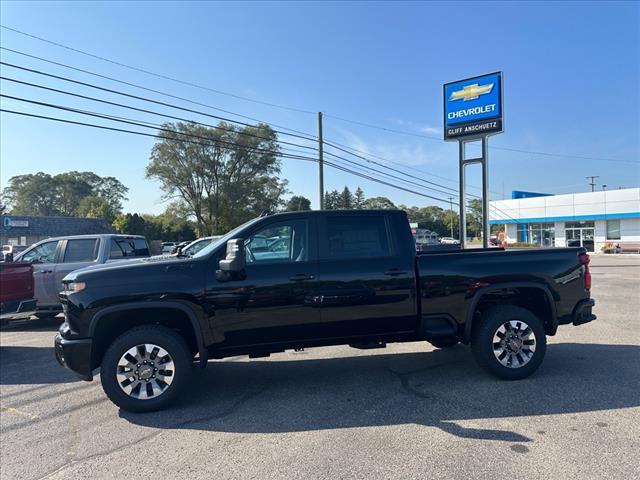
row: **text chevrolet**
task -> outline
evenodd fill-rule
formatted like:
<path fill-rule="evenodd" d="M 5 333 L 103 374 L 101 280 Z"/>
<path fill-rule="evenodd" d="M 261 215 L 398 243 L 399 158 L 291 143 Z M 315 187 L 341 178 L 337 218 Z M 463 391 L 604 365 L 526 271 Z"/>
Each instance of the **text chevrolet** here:
<path fill-rule="evenodd" d="M 324 211 L 283 213 L 263 216 L 245 223 L 191 257 L 157 257 L 91 267 L 70 273 L 63 279 L 64 291 L 60 295 L 66 317 L 54 341 L 57 360 L 89 381 L 99 372 L 106 396 L 126 411 L 150 411 L 162 408 L 174 400 L 188 382 L 193 362 L 205 367 L 208 360 L 246 354 L 255 358 L 290 349 L 343 344 L 358 348 L 380 348 L 391 342 L 428 341 L 440 349 L 460 343 L 470 344 L 478 364 L 495 375 L 507 380 L 525 378 L 538 368 L 546 352 L 546 335 L 555 335 L 558 325 L 587 323 L 593 319 L 588 254 L 581 248 L 510 250 L 438 250 L 417 254 L 405 212 L 399 211 Z"/>

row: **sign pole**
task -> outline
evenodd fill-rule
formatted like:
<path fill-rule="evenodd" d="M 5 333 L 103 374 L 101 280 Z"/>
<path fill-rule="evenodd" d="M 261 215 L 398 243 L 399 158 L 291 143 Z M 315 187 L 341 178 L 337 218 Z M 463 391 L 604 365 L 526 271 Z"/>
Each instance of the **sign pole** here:
<path fill-rule="evenodd" d="M 323 159 L 323 116 L 322 112 L 318 112 L 318 156 L 319 178 L 319 210 L 324 210 L 324 182 Z"/>
<path fill-rule="evenodd" d="M 464 249 L 466 242 L 466 192 L 465 183 L 466 185 L 465 176 L 465 142 L 461 140 L 459 143 L 459 237 L 461 248 Z"/>
<path fill-rule="evenodd" d="M 488 161 L 488 137 L 484 136 L 482 139 L 482 193 L 483 211 L 483 248 L 488 248 L 489 246 L 490 231 L 489 224 L 489 190 L 488 186 L 489 182 Z"/>

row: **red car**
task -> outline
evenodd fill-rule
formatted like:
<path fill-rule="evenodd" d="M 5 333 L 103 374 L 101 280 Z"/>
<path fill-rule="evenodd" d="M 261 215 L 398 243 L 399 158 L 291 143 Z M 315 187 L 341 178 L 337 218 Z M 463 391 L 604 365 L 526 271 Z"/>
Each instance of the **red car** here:
<path fill-rule="evenodd" d="M 7 262 L 0 262 L 0 321 L 4 322 L 9 320 L 27 317 L 35 313 L 36 301 L 33 297 L 34 293 L 33 268 L 32 264 L 20 262 L 15 263 Z"/>

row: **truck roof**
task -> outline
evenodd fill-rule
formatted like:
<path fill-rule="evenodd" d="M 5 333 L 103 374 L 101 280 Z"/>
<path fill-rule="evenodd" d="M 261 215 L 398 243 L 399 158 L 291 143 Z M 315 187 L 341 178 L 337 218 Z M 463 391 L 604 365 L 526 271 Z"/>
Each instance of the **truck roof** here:
<path fill-rule="evenodd" d="M 50 237 L 44 240 L 48 241 L 57 240 L 70 240 L 74 239 L 95 238 L 107 239 L 116 238 L 123 238 L 127 239 L 134 238 L 144 239 L 145 237 L 141 235 L 115 234 L 83 234 L 81 235 L 74 235 L 66 236 Z"/>
<path fill-rule="evenodd" d="M 404 210 L 392 209 L 341 209 L 337 210 L 306 210 L 298 211 L 278 212 L 263 214 L 262 216 L 276 217 L 287 216 L 294 214 L 301 214 L 301 213 L 313 215 L 324 215 L 328 214 L 335 215 L 342 215 L 347 216 L 354 215 L 383 214 L 387 215 L 391 214 L 396 215 L 400 214 L 405 215 L 407 214 Z"/>

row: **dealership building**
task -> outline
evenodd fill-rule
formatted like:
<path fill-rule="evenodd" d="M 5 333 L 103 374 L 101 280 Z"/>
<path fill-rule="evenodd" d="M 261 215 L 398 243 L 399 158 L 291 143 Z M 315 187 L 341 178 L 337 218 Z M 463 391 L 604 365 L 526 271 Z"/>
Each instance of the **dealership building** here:
<path fill-rule="evenodd" d="M 614 190 L 556 195 L 528 192 L 513 191 L 511 199 L 490 202 L 490 225 L 504 225 L 505 239 L 507 243 L 521 242 L 543 246 L 581 246 L 590 251 L 599 251 L 602 245 L 610 241 L 619 245 L 640 243 L 640 187 Z"/>
<path fill-rule="evenodd" d="M 0 215 L 0 245 L 30 245 L 44 239 L 51 237 L 88 234 L 102 234 L 115 233 L 114 229 L 106 220 L 100 219 L 68 217 Z"/>

